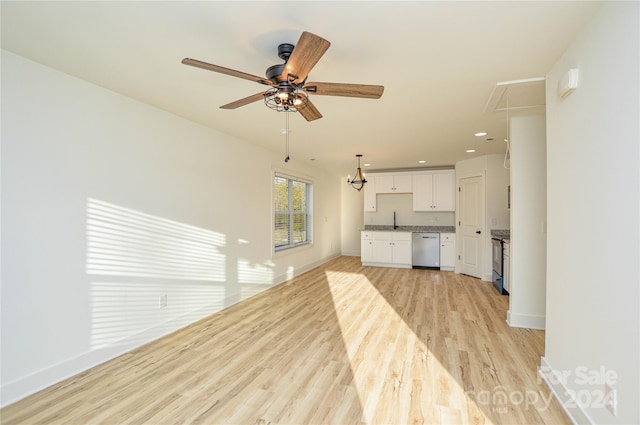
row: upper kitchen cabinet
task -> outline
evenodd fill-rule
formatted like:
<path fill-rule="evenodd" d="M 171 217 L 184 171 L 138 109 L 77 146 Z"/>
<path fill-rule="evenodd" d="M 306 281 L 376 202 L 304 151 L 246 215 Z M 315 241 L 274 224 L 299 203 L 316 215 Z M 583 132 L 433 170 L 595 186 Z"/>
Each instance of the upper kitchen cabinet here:
<path fill-rule="evenodd" d="M 412 193 L 412 176 L 404 174 L 377 174 L 375 177 L 375 188 L 377 194 L 394 193 Z"/>
<path fill-rule="evenodd" d="M 442 211 L 455 211 L 455 179 L 454 170 L 439 170 L 427 173 L 413 175 L 413 207 L 414 211 L 425 211 L 429 212 Z"/>
<path fill-rule="evenodd" d="M 376 176 L 369 176 L 367 179 L 367 183 L 365 184 L 363 189 L 364 191 L 364 212 L 375 212 L 377 209 L 376 183 Z"/>

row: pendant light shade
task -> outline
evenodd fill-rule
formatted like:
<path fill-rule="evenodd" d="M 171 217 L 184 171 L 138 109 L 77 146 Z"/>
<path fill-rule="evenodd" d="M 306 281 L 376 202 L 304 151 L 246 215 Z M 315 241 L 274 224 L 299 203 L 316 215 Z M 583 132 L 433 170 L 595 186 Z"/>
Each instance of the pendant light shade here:
<path fill-rule="evenodd" d="M 367 181 L 362 171 L 360 164 L 360 159 L 363 155 L 358 153 L 356 156 L 358 160 L 358 165 L 356 173 L 352 180 L 349 175 L 347 179 L 347 183 L 351 185 L 355 190 L 361 191 Z"/>

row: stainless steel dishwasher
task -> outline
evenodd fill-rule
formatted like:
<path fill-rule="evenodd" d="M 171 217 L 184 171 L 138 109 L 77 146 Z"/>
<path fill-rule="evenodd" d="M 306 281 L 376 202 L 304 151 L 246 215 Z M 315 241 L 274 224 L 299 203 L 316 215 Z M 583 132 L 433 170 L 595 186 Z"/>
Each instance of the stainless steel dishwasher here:
<path fill-rule="evenodd" d="M 440 269 L 440 233 L 413 233 L 412 238 L 412 264 L 413 268 L 419 268 Z"/>

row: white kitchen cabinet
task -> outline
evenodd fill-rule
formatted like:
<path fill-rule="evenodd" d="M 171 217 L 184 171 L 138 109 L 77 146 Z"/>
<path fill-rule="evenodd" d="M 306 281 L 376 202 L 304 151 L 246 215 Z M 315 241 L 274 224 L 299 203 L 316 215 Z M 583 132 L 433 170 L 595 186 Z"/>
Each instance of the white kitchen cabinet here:
<path fill-rule="evenodd" d="M 361 261 L 364 263 L 373 261 L 373 238 L 372 232 L 366 232 L 362 231 L 361 234 Z"/>
<path fill-rule="evenodd" d="M 417 174 L 413 176 L 413 211 L 426 211 L 430 212 L 443 211 L 455 211 L 455 172 L 452 170 L 440 170 L 422 174 Z"/>
<path fill-rule="evenodd" d="M 411 175 L 391 174 L 379 174 L 375 176 L 376 182 L 376 193 L 412 193 L 412 188 L 413 184 Z"/>
<path fill-rule="evenodd" d="M 389 240 L 373 240 L 373 249 L 372 262 L 377 263 L 388 264 L 392 264 L 394 256 L 393 253 L 393 242 L 390 238 Z"/>
<path fill-rule="evenodd" d="M 446 270 L 453 271 L 455 268 L 456 260 L 455 237 L 455 233 L 440 233 L 440 270 Z"/>
<path fill-rule="evenodd" d="M 362 231 L 361 236 L 361 260 L 364 265 L 375 266 L 411 268 L 412 260 L 412 247 L 411 232 Z"/>
<path fill-rule="evenodd" d="M 503 288 L 508 292 L 510 292 L 510 241 L 504 241 L 503 246 Z"/>
<path fill-rule="evenodd" d="M 363 191 L 364 189 L 364 212 L 375 212 L 377 209 L 377 196 L 375 187 L 376 187 L 376 176 L 371 176 L 368 178 L 366 178 L 367 182 L 364 186 Z"/>

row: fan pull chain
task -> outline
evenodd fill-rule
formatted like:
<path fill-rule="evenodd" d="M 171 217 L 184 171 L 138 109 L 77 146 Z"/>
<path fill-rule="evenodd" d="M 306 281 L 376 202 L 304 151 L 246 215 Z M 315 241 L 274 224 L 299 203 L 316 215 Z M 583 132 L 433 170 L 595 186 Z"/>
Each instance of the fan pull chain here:
<path fill-rule="evenodd" d="M 289 111 L 285 111 L 286 121 L 285 133 L 286 141 L 286 157 L 283 162 L 287 163 L 288 162 L 290 158 L 289 153 L 289 131 L 290 133 L 289 126 Z"/>

